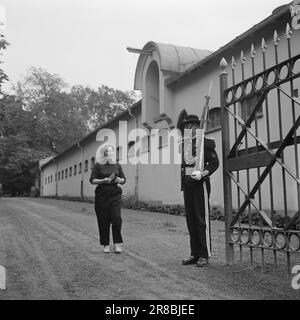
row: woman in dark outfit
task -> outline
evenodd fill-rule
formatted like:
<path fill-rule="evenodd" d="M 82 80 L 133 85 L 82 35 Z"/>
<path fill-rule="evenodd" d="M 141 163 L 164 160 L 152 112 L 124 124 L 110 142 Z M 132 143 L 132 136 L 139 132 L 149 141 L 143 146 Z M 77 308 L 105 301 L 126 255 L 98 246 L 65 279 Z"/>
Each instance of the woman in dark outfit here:
<path fill-rule="evenodd" d="M 93 185 L 97 185 L 95 192 L 95 210 L 98 224 L 100 239 L 100 243 L 103 247 L 103 252 L 110 253 L 110 225 L 112 225 L 112 233 L 115 253 L 121 253 L 122 251 L 121 245 L 123 242 L 121 232 L 122 221 L 121 216 L 121 203 L 122 189 L 117 185 L 119 184 L 123 185 L 126 181 L 126 179 L 123 171 L 121 165 L 113 161 L 114 149 L 112 146 L 106 146 L 103 153 L 103 159 L 95 164 L 91 174 L 90 181 Z"/>

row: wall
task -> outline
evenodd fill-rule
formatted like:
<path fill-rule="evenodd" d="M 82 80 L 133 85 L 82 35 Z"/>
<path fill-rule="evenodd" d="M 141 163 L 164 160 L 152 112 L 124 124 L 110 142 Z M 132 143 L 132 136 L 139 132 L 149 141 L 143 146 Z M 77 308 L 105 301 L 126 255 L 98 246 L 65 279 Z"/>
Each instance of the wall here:
<path fill-rule="evenodd" d="M 74 147 L 57 158 L 54 162 L 54 159 L 42 168 L 41 181 L 42 190 L 41 194 L 44 196 L 60 196 L 81 197 L 81 182 L 82 184 L 82 195 L 85 197 L 93 197 L 94 195 L 95 186 L 90 183 L 89 180 L 91 173 L 91 160 L 96 154 L 97 149 L 102 143 L 96 140 L 96 134 L 95 134 L 80 143 L 80 147 L 75 145 Z M 134 194 L 135 190 L 135 186 L 136 166 L 129 164 L 124 164 L 122 167 L 128 182 L 123 187 L 123 195 L 126 196 Z M 128 127 L 128 131 L 136 127 L 136 120 L 127 114 L 118 119 L 118 120 L 107 126 L 109 128 L 116 132 L 117 138 L 119 134 L 119 121 L 127 121 Z M 133 115 L 137 116 L 138 125 L 141 125 L 140 107 L 137 107 L 138 111 L 134 111 Z M 59 180 L 55 181 L 55 173 L 61 172 L 63 170 L 64 174 L 64 178 Z M 52 182 L 45 184 L 45 177 L 52 176 Z M 85 160 L 88 160 L 88 170 L 85 172 Z M 82 162 L 82 172 L 79 174 L 79 163 Z M 77 165 L 77 174 L 74 176 L 74 165 Z M 65 178 L 65 169 L 68 169 L 68 177 Z M 69 175 L 70 166 L 72 169 L 72 176 Z"/>

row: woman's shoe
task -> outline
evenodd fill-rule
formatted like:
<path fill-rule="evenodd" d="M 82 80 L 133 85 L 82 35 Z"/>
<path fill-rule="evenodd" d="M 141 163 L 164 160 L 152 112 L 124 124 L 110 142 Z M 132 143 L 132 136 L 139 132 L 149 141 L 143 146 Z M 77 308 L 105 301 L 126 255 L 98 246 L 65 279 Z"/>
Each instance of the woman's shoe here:
<path fill-rule="evenodd" d="M 209 259 L 200 257 L 197 262 L 197 266 L 199 267 L 203 267 L 209 264 Z"/>
<path fill-rule="evenodd" d="M 114 244 L 114 251 L 115 253 L 120 254 L 122 251 L 121 244 L 116 244 L 118 243 Z"/>
<path fill-rule="evenodd" d="M 110 253 L 110 246 L 104 246 L 103 248 L 103 252 L 108 253 Z"/>
<path fill-rule="evenodd" d="M 196 264 L 199 258 L 197 257 L 191 256 L 187 258 L 182 260 L 182 264 L 184 265 L 187 265 Z"/>

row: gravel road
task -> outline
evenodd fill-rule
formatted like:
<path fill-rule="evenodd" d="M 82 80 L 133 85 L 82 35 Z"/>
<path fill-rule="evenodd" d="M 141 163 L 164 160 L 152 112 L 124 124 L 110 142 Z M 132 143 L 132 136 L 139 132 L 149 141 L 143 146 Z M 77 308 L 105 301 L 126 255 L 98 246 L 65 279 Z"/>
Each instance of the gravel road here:
<path fill-rule="evenodd" d="M 188 236 L 184 217 L 122 209 L 123 223 L 124 251 L 121 255 L 102 253 L 99 243 L 93 204 L 47 199 L 17 198 L 0 198 L 0 265 L 5 266 L 7 275 L 6 290 L 0 290 L 0 299 L 152 299 L 300 299 L 300 291 L 293 290 L 285 272 L 279 268 L 277 273 L 268 264 L 264 270 L 257 266 L 251 268 L 246 260 L 243 265 L 226 266 L 224 254 L 224 222 L 212 221 L 213 256 L 210 265 L 206 268 L 198 268 L 194 266 L 181 266 L 181 259 L 189 254 Z"/>

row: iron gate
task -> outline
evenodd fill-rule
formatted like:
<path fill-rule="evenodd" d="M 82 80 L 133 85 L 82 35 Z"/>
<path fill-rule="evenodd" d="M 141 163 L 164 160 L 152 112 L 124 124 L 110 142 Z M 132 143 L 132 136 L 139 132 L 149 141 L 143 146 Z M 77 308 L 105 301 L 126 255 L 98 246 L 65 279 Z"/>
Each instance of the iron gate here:
<path fill-rule="evenodd" d="M 223 164 L 223 177 L 226 245 L 226 263 L 233 264 L 235 252 L 239 252 L 239 259 L 242 263 L 247 258 L 253 265 L 257 255 L 263 267 L 267 263 L 274 264 L 276 269 L 282 260 L 290 272 L 291 264 L 291 256 L 299 258 L 295 255 L 300 253 L 300 231 L 299 227 L 300 215 L 299 147 L 300 137 L 297 133 L 300 123 L 300 101 L 297 97 L 295 82 L 300 76 L 300 53 L 298 45 L 298 55 L 292 55 L 292 32 L 288 24 L 284 40 L 280 41 L 276 31 L 274 31 L 273 45 L 268 48 L 262 38 L 260 53 L 256 53 L 252 44 L 249 59 L 245 57 L 242 50 L 239 64 L 232 58 L 229 75 L 226 71 L 229 66 L 223 57 L 220 66 L 222 70 L 220 77 Z M 286 56 L 279 62 L 279 45 L 284 45 Z M 272 56 L 272 67 L 266 68 Z M 235 80 L 240 74 L 240 82 Z M 246 77 L 247 69 L 250 74 Z M 290 123 L 286 124 L 289 117 Z M 261 71 L 257 72 L 258 66 Z"/>

